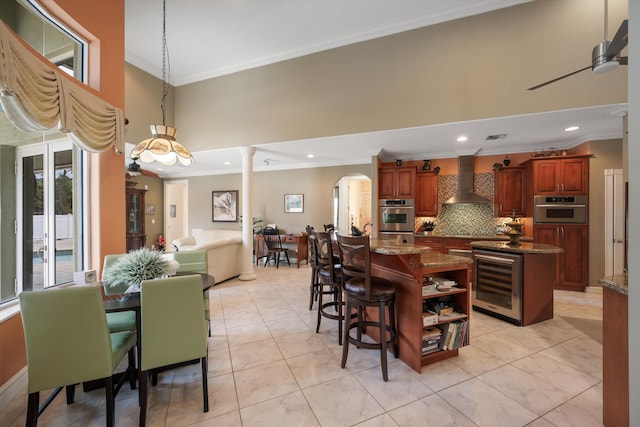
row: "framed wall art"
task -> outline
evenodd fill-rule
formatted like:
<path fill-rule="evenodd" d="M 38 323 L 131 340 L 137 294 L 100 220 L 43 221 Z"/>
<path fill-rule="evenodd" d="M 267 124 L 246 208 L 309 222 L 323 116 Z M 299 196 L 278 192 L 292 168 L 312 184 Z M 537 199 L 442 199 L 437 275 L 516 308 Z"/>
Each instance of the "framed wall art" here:
<path fill-rule="evenodd" d="M 222 191 L 212 191 L 212 222 L 238 222 L 238 190 L 226 190 Z"/>
<path fill-rule="evenodd" d="M 304 198 L 303 194 L 284 194 L 284 209 L 285 213 L 302 213 L 304 210 Z"/>

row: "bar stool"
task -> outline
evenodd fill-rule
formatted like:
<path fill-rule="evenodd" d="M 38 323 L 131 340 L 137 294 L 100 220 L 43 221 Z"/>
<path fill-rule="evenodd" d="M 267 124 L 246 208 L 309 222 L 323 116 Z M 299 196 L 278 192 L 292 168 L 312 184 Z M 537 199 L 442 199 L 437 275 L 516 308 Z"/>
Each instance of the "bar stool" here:
<path fill-rule="evenodd" d="M 348 355 L 349 343 L 353 343 L 357 348 L 374 349 L 380 349 L 380 354 L 382 374 L 384 381 L 388 381 L 387 359 L 387 350 L 389 346 L 393 346 L 394 357 L 398 358 L 398 340 L 395 317 L 395 306 L 396 290 L 394 285 L 391 281 L 371 275 L 371 263 L 370 244 L 368 236 L 353 237 L 337 235 L 341 262 L 343 286 L 346 297 L 346 304 L 344 334 L 344 342 L 342 356 L 341 367 L 345 368 Z M 366 332 L 366 328 L 377 328 L 379 332 L 379 343 L 366 342 L 362 340 L 362 332 Z M 378 321 L 368 320 L 365 316 L 366 307 L 378 307 Z M 357 312 L 357 320 L 353 323 L 351 313 L 354 308 Z M 350 329 L 356 329 L 356 337 L 350 335 Z M 388 309 L 388 325 L 386 313 Z"/>
<path fill-rule="evenodd" d="M 309 310 L 312 310 L 314 300 L 318 301 L 318 293 L 320 286 L 318 279 L 318 271 L 319 269 L 317 259 L 317 236 L 315 231 L 313 227 L 307 226 L 307 231 L 310 253 L 310 259 L 309 263 L 311 267 L 310 297 Z"/>
<path fill-rule="evenodd" d="M 315 232 L 317 248 L 316 249 L 318 269 L 318 280 L 319 286 L 317 290 L 318 302 L 318 309 L 316 331 L 318 334 L 320 327 L 322 317 L 335 320 L 338 320 L 338 342 L 342 346 L 342 326 L 344 307 L 342 287 L 341 265 L 335 263 L 333 255 L 331 236 L 329 232 Z M 332 296 L 330 301 L 322 301 L 325 296 Z"/>

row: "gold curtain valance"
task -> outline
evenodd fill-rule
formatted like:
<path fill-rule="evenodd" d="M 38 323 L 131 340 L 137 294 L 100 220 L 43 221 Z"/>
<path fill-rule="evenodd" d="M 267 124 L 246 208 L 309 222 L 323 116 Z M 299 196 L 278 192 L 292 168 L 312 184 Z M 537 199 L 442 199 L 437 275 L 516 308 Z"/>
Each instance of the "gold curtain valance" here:
<path fill-rule="evenodd" d="M 124 115 L 121 109 L 114 107 L 88 90 L 82 83 L 68 77 L 45 58 L 25 46 L 21 39 L 17 36 L 0 19 L 0 102 L 9 121 L 17 128 L 28 132 L 48 130 L 58 125 L 61 132 L 68 133 L 73 142 L 84 150 L 90 152 L 101 152 L 112 146 L 119 152 L 123 152 L 124 140 Z"/>

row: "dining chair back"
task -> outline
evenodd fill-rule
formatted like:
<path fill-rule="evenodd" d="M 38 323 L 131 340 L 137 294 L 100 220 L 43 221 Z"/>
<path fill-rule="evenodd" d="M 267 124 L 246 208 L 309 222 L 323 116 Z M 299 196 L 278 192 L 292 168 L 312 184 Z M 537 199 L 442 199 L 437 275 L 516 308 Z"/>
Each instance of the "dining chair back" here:
<path fill-rule="evenodd" d="M 143 281 L 141 285 L 141 342 L 140 407 L 140 426 L 145 425 L 147 404 L 147 389 L 148 375 L 150 370 L 196 359 L 200 360 L 202 371 L 203 400 L 204 412 L 208 412 L 207 353 L 207 331 L 203 308 L 203 300 L 202 279 L 200 275 L 187 275 Z"/>
<path fill-rule="evenodd" d="M 126 311 L 107 313 L 107 324 L 108 322 L 110 332 L 131 331 L 136 331 L 136 321 L 135 312 L 131 310 Z M 112 265 L 125 254 L 111 254 L 105 256 L 103 263 L 102 275 L 103 281 L 103 290 L 106 295 L 112 295 L 123 294 L 127 289 L 129 285 L 121 284 L 112 286 L 104 283 L 104 273 L 106 269 Z"/>
<path fill-rule="evenodd" d="M 125 378 L 133 379 L 135 364 L 134 346 L 136 342 L 136 333 L 129 331 L 119 332 L 111 334 L 108 328 L 100 288 L 96 286 L 75 286 L 64 288 L 20 293 L 19 298 L 26 346 L 28 373 L 28 394 L 27 425 L 36 425 L 38 416 L 48 405 L 63 387 L 67 386 L 67 403 L 73 402 L 75 384 L 96 379 L 104 379 L 106 384 L 106 417 L 108 426 L 114 426 L 114 399 Z M 114 387 L 112 377 L 120 362 L 127 353 L 129 357 L 129 368 Z M 56 388 L 40 409 L 39 407 L 39 392 Z"/>
<path fill-rule="evenodd" d="M 182 273 L 208 273 L 207 250 L 196 250 L 194 251 L 183 251 L 173 252 L 173 259 L 179 263 L 179 266 L 175 272 Z M 204 291 L 204 302 L 205 318 L 209 324 L 208 331 L 209 336 L 211 336 L 210 319 L 210 304 L 209 291 Z"/>

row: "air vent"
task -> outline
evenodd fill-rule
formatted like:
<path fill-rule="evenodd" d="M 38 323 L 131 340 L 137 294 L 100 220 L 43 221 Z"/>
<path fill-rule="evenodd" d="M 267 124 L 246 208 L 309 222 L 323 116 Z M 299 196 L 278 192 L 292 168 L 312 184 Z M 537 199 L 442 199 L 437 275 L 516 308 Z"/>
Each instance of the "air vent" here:
<path fill-rule="evenodd" d="M 490 141 L 502 139 L 506 138 L 507 134 L 505 133 L 501 133 L 503 134 L 496 134 L 490 135 L 486 137 L 486 140 Z"/>

